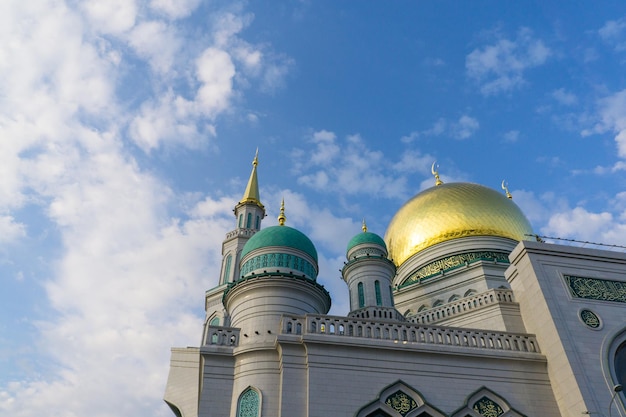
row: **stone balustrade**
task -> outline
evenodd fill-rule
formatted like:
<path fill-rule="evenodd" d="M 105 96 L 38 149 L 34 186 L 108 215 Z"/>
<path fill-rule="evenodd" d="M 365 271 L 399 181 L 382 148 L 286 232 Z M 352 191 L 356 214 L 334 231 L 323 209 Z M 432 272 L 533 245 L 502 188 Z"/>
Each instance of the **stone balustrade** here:
<path fill-rule="evenodd" d="M 255 234 L 257 230 L 250 228 L 241 228 L 233 230 L 227 233 L 225 241 L 235 237 L 250 237 Z"/>
<path fill-rule="evenodd" d="M 206 345 L 238 346 L 239 342 L 240 333 L 240 329 L 236 328 L 217 326 L 209 326 L 206 337 L 205 344 Z"/>
<path fill-rule="evenodd" d="M 419 325 L 407 323 L 372 322 L 365 320 L 334 316 L 316 315 L 293 317 L 286 316 L 282 318 L 281 328 L 281 334 L 311 335 L 310 334 L 361 338 L 392 341 L 393 343 L 439 345 L 466 347 L 481 349 L 520 352 L 540 353 L 536 338 L 532 335 L 513 333 Z"/>
<path fill-rule="evenodd" d="M 443 305 L 419 312 L 406 318 L 407 321 L 418 324 L 434 324 L 440 321 L 464 314 L 465 312 L 482 308 L 489 305 L 502 302 L 514 302 L 514 296 L 512 291 L 508 289 L 492 289 L 485 292 L 466 297 Z"/>

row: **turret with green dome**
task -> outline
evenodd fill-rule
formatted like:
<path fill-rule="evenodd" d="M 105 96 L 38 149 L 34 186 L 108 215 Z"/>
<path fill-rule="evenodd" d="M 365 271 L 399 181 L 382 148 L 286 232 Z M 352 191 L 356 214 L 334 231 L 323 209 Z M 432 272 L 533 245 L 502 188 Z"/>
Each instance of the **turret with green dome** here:
<path fill-rule="evenodd" d="M 363 220 L 362 231 L 349 241 L 346 254 L 347 260 L 342 270 L 342 276 L 348 286 L 350 294 L 350 312 L 349 316 L 365 318 L 378 318 L 403 320 L 401 314 L 395 310 L 391 283 L 396 271 L 395 265 L 388 258 L 387 248 L 383 239 L 377 234 L 368 232 L 365 220 Z"/>
<path fill-rule="evenodd" d="M 285 225 L 284 199 L 281 203 L 280 214 L 278 218 L 279 225 L 265 228 L 251 237 L 242 250 L 241 278 L 256 275 L 279 272 L 287 273 L 305 277 L 312 280 L 316 280 L 318 272 L 318 257 L 316 248 L 308 237 L 298 230 Z"/>

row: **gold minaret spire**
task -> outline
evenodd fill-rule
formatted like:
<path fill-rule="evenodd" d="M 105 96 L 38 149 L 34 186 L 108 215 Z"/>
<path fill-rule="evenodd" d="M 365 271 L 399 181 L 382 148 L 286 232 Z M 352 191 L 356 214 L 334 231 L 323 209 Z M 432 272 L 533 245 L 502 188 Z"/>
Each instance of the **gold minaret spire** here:
<path fill-rule="evenodd" d="M 362 229 L 365 234 L 367 231 L 367 226 L 365 220 L 365 218 L 363 218 L 362 225 Z"/>
<path fill-rule="evenodd" d="M 258 147 L 252 163 L 253 167 L 248 183 L 240 204 L 249 202 L 254 203 L 258 205 L 262 208 L 264 208 L 260 201 L 259 189 L 258 184 L 257 174 L 258 156 Z"/>
<path fill-rule="evenodd" d="M 512 199 L 512 196 L 508 189 L 508 185 L 506 181 L 507 180 L 503 180 L 501 186 L 504 191 L 505 191 L 507 199 Z"/>
<path fill-rule="evenodd" d="M 439 168 L 439 166 L 436 161 L 432 163 L 431 171 L 435 178 L 435 185 L 438 186 L 443 184 L 443 181 L 441 181 L 438 170 Z"/>
<path fill-rule="evenodd" d="M 284 197 L 281 202 L 281 204 L 280 213 L 278 217 L 278 221 L 280 226 L 284 226 L 286 219 L 285 213 L 284 210 L 285 209 L 284 204 Z"/>

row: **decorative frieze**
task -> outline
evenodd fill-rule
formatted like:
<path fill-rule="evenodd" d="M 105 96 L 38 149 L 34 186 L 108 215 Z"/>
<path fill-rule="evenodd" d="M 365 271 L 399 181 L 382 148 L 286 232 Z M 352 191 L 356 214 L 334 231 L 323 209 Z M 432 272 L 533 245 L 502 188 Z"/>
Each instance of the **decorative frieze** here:
<path fill-rule="evenodd" d="M 479 252 L 469 252 L 455 255 L 443 258 L 430 263 L 422 267 L 415 272 L 401 285 L 402 287 L 413 284 L 440 274 L 445 273 L 454 269 L 480 261 L 488 261 L 509 264 L 508 254 L 503 252 L 487 251 L 481 251 Z"/>
<path fill-rule="evenodd" d="M 622 302 L 626 303 L 626 282 L 593 278 L 579 277 L 578 276 L 564 275 L 564 279 L 569 289 L 572 296 L 578 298 L 598 300 L 603 301 Z"/>

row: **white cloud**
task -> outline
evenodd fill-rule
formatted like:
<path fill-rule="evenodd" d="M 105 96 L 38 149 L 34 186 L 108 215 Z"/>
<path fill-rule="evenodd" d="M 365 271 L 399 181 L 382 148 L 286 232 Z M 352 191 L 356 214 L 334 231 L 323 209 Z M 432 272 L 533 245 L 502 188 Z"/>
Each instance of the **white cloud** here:
<path fill-rule="evenodd" d="M 517 142 L 519 139 L 520 132 L 517 130 L 513 130 L 506 132 L 503 134 L 503 138 L 505 142 L 512 143 Z"/>
<path fill-rule="evenodd" d="M 568 211 L 556 213 L 551 216 L 546 226 L 542 229 L 546 235 L 563 238 L 572 238 L 580 240 L 600 242 L 603 243 L 610 242 L 609 238 L 610 232 L 615 226 L 613 217 L 611 213 L 607 212 L 596 213 L 590 212 L 580 206 Z M 620 240 L 625 241 L 622 237 Z"/>
<path fill-rule="evenodd" d="M 151 8 L 168 16 L 173 19 L 178 19 L 189 16 L 198 6 L 200 4 L 200 0 L 150 0 L 150 6 Z"/>
<path fill-rule="evenodd" d="M 430 128 L 420 131 L 413 131 L 408 135 L 401 137 L 401 142 L 406 143 L 410 143 L 420 138 L 435 137 L 444 135 L 448 135 L 453 138 L 458 139 L 466 139 L 472 136 L 478 129 L 480 125 L 477 119 L 467 115 L 461 115 L 457 121 L 449 121 L 444 118 L 437 119 Z"/>
<path fill-rule="evenodd" d="M 133 0 L 111 0 L 107 1 L 93 0 L 87 0 L 80 5 L 85 11 L 91 26 L 101 33 L 113 34 L 118 35 L 127 31 L 134 26 L 137 16 L 137 3 Z"/>
<path fill-rule="evenodd" d="M 477 119 L 471 117 L 466 115 L 462 115 L 457 122 L 452 125 L 451 129 L 453 137 L 457 139 L 466 139 L 472 136 L 478 129 L 480 125 Z"/>
<path fill-rule="evenodd" d="M 171 71 L 183 42 L 176 32 L 175 28 L 163 22 L 155 21 L 148 21 L 137 24 L 128 35 L 128 43 L 136 52 L 141 57 L 147 60 L 155 71 L 163 74 L 167 74 Z"/>
<path fill-rule="evenodd" d="M 196 101 L 200 112 L 210 118 L 214 118 L 220 113 L 228 108 L 230 99 L 233 92 L 232 80 L 235 74 L 235 68 L 229 54 L 225 51 L 211 47 L 206 49 L 198 59 L 196 64 L 198 80 L 202 83 L 196 95 Z"/>
<path fill-rule="evenodd" d="M 181 42 L 187 23 L 151 21 L 145 2 L 85 2 L 73 9 L 62 1 L 31 0 L 27 1 L 0 1 L 0 137 L 12 139 L 0 141 L 0 240 L 6 244 L 25 237 L 31 221 L 54 232 L 54 240 L 46 243 L 49 253 L 38 253 L 39 261 L 48 265 L 45 276 L 15 270 L 16 279 L 44 286 L 47 299 L 28 300 L 47 312 L 34 325 L 38 331 L 33 349 L 41 367 L 0 386 L 0 414 L 27 417 L 42 415 L 110 417 L 120 415 L 171 415 L 161 400 L 171 346 L 197 344 L 202 313 L 196 297 L 215 282 L 206 282 L 207 272 L 219 270 L 220 256 L 214 237 L 223 236 L 233 225 L 233 196 L 196 201 L 186 195 L 178 195 L 142 164 L 149 156 L 133 157 L 136 144 L 147 153 L 164 145 L 194 149 L 214 137 L 218 116 L 232 110 L 232 100 L 240 91 L 235 83 L 239 71 L 257 72 L 258 89 L 263 85 L 263 75 L 275 64 L 251 44 L 240 57 L 242 69 L 231 57 L 233 48 L 243 45 L 236 35 L 252 18 L 238 18 L 245 24 L 232 32 L 222 48 L 210 42 L 218 37 L 207 23 L 208 37 Z M 173 19 L 186 16 L 199 2 L 153 1 L 151 6 Z M 48 240 L 46 231 L 37 238 Z"/>
<path fill-rule="evenodd" d="M 0 215 L 0 243 L 4 244 L 9 243 L 19 238 L 26 236 L 26 228 L 24 224 L 16 222 L 12 216 L 8 215 Z"/>
<path fill-rule="evenodd" d="M 622 51 L 626 50 L 626 18 L 620 18 L 622 19 L 608 21 L 598 32 L 602 39 L 610 44 L 614 47 L 616 51 Z"/>
<path fill-rule="evenodd" d="M 563 105 L 567 106 L 571 106 L 577 104 L 578 100 L 575 94 L 568 92 L 563 88 L 559 88 L 561 89 L 554 90 L 551 95 L 557 102 Z"/>
<path fill-rule="evenodd" d="M 611 130 L 615 135 L 615 140 L 617 147 L 619 157 L 626 158 L 626 90 L 623 90 L 606 97 L 598 100 L 598 118 L 600 121 L 591 129 L 585 129 L 580 133 L 584 136 L 596 133 L 603 133 Z"/>
<path fill-rule="evenodd" d="M 405 198 L 407 194 L 415 190 L 408 190 L 409 174 L 422 171 L 430 166 L 435 159 L 428 155 L 421 155 L 416 151 L 408 151 L 396 162 L 386 159 L 381 151 L 370 149 L 359 135 L 349 135 L 343 141 L 338 139 L 333 132 L 322 130 L 312 134 L 309 142 L 314 144 L 314 150 L 294 149 L 291 153 L 299 183 L 319 191 L 330 192 L 340 192 L 347 195 L 365 194 L 377 197 L 394 198 Z"/>
<path fill-rule="evenodd" d="M 498 39 L 494 44 L 475 49 L 466 57 L 466 69 L 468 76 L 481 84 L 481 93 L 487 96 L 511 91 L 520 88 L 525 82 L 524 75 L 525 71 L 531 68 L 543 65 L 552 54 L 551 50 L 540 40 L 534 38 L 531 29 L 521 28 L 515 40 L 503 39 Z"/>

